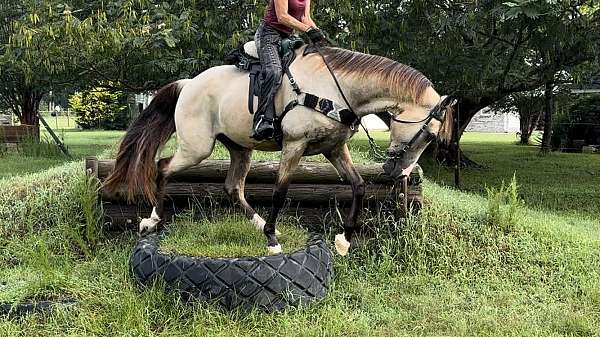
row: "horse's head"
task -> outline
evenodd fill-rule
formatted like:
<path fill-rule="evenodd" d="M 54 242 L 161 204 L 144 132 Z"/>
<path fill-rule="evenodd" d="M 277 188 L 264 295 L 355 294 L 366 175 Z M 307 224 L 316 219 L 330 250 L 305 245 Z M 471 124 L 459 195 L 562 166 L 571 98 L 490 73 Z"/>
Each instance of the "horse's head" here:
<path fill-rule="evenodd" d="M 437 138 L 448 143 L 452 134 L 454 107 L 457 101 L 449 96 L 439 97 L 432 88 L 428 88 L 425 99 L 418 104 L 414 103 L 403 103 L 398 106 L 398 111 L 391 111 L 392 116 L 390 124 L 391 138 L 390 146 L 387 151 L 388 157 L 383 167 L 386 174 L 396 179 L 402 176 L 409 176 L 420 156 L 431 141 Z"/>

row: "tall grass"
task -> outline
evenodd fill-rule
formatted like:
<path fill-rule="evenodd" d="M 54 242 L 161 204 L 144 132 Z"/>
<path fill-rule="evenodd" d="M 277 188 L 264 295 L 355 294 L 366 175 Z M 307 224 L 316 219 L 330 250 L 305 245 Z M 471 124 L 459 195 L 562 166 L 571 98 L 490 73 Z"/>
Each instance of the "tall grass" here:
<path fill-rule="evenodd" d="M 62 308 L 45 315 L 34 314 L 15 322 L 0 318 L 0 335 L 101 335 L 258 336 L 281 335 L 314 336 L 482 335 L 593 336 L 600 332 L 600 239 L 596 222 L 575 217 L 528 209 L 519 203 L 516 180 L 490 191 L 486 197 L 460 192 L 425 180 L 425 206 L 420 214 L 405 221 L 395 221 L 392 215 L 379 208 L 368 209 L 361 220 L 369 228 L 354 241 L 348 258 L 335 257 L 335 278 L 328 297 L 323 303 L 307 308 L 292 309 L 276 315 L 225 313 L 203 304 L 185 305 L 175 296 L 163 292 L 159 285 L 141 291 L 129 276 L 127 260 L 138 235 L 132 233 L 103 233 L 96 198 L 97 182 L 84 176 L 82 162 L 76 162 L 32 175 L 0 180 L 0 213 L 0 275 L 0 301 L 16 301 L 27 299 L 75 297 L 80 302 L 74 309 Z M 325 221 L 327 237 L 331 240 L 341 222 L 333 210 Z M 202 241 L 195 232 L 182 226 L 179 235 L 191 245 Z M 240 221 L 240 231 L 232 238 L 223 226 L 212 233 L 224 240 L 234 240 L 243 232 Z M 216 206 L 201 211 L 200 217 L 219 216 L 221 210 Z M 196 220 L 196 216 L 190 216 L 188 224 L 219 225 Z"/>
<path fill-rule="evenodd" d="M 53 139 L 46 135 L 42 134 L 39 139 L 32 136 L 25 137 L 22 141 L 18 143 L 16 148 L 18 152 L 21 156 L 30 157 L 37 157 L 50 158 L 63 157 L 65 156 L 60 149 Z"/>

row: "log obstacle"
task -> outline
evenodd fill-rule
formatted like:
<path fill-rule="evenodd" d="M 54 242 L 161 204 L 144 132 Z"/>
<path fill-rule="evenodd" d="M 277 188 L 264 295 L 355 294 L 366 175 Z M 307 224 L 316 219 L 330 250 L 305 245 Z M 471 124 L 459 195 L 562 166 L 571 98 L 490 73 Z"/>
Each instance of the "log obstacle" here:
<path fill-rule="evenodd" d="M 316 210 L 329 210 L 335 205 L 343 208 L 349 206 L 352 199 L 352 190 L 350 184 L 341 179 L 332 165 L 328 163 L 304 162 L 294 171 L 288 192 L 289 210 L 302 210 L 311 215 L 317 214 Z M 205 160 L 200 164 L 173 175 L 166 187 L 167 203 L 166 210 L 169 216 L 197 202 L 224 205 L 229 201 L 224 189 L 224 183 L 229 167 L 229 160 Z M 395 205 L 405 202 L 413 209 L 420 209 L 422 202 L 422 170 L 418 166 L 408 180 L 407 196 L 391 178 L 384 174 L 380 164 L 361 164 L 356 166 L 367 185 L 364 206 L 374 205 L 374 202 L 390 201 Z M 253 162 L 247 177 L 245 188 L 246 199 L 252 206 L 271 206 L 273 186 L 277 174 L 278 162 Z M 110 195 L 100 189 L 100 197 L 104 208 L 105 222 L 118 226 L 137 224 L 139 217 L 148 217 L 151 207 L 143 202 L 128 206 L 121 194 Z M 94 157 L 86 158 L 86 173 L 103 181 L 114 168 L 114 160 L 99 160 Z"/>
<path fill-rule="evenodd" d="M 30 125 L 19 125 L 17 126 L 0 126 L 0 143 L 9 144 L 18 144 L 22 142 L 27 138 L 36 136 L 39 131 L 39 127 Z"/>

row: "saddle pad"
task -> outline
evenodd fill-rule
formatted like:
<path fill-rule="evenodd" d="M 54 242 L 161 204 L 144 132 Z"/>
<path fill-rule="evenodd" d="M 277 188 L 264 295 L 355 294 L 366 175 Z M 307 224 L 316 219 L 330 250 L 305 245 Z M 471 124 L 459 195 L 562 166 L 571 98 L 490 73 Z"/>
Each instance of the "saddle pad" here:
<path fill-rule="evenodd" d="M 249 56 L 253 57 L 257 59 L 259 58 L 257 49 L 255 41 L 250 41 L 246 43 L 245 43 L 243 47 L 245 53 Z"/>

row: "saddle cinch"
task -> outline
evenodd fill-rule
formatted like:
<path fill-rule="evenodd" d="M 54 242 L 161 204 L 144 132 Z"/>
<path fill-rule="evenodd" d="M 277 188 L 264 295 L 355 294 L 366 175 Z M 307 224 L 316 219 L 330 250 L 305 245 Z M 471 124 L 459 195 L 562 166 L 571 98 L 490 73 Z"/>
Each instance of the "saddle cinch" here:
<path fill-rule="evenodd" d="M 257 47 L 255 41 L 249 41 L 226 55 L 225 60 L 226 64 L 234 65 L 241 70 L 249 72 L 249 81 L 250 79 L 248 98 L 248 109 L 250 114 L 254 114 L 254 98 L 259 96 L 261 83 L 260 78 L 260 74 L 262 70 L 262 65 L 260 64 Z M 301 47 L 306 43 L 298 36 L 292 36 L 282 40 L 280 48 L 279 55 L 282 61 L 282 70 L 291 78 L 291 74 L 289 74 L 289 67 L 295 58 L 295 50 Z"/>

